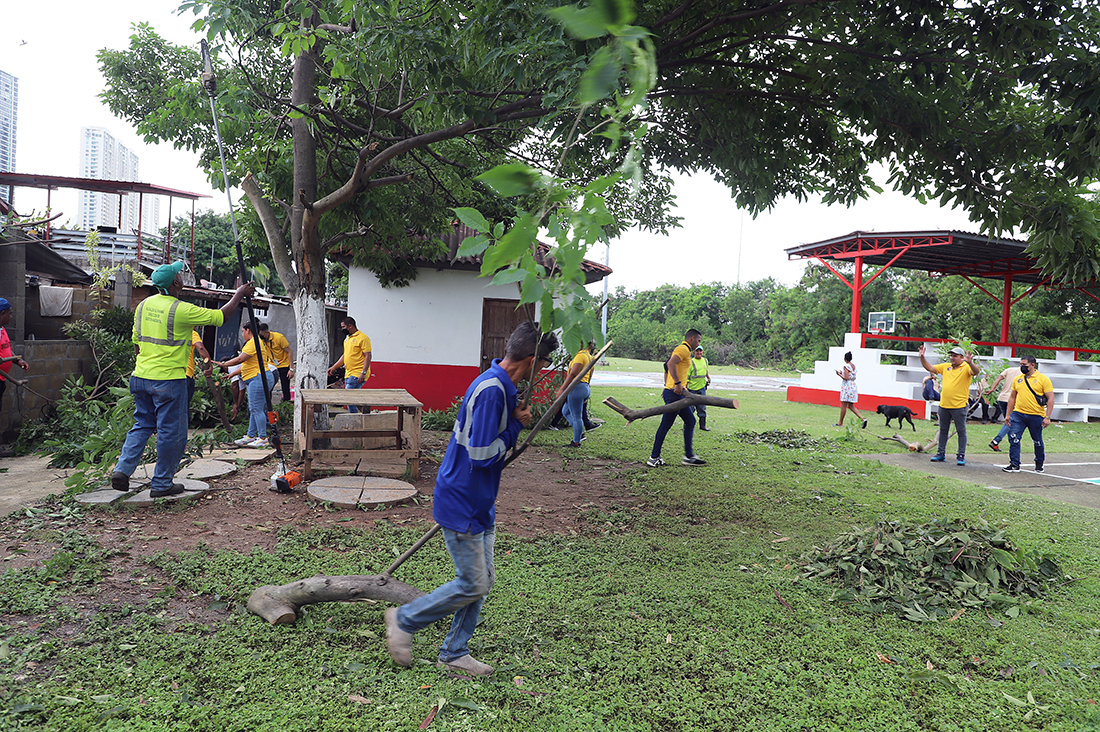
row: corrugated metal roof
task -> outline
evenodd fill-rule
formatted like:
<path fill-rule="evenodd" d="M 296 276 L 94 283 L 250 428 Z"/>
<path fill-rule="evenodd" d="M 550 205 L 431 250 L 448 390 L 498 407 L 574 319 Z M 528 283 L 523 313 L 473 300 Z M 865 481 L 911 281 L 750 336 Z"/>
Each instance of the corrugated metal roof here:
<path fill-rule="evenodd" d="M 210 198 L 211 195 L 189 192 L 137 181 L 120 181 L 20 173 L 0 172 L 0 185 L 10 185 L 20 187 L 51 189 L 67 188 L 123 195 L 134 193 L 145 193 L 194 200 L 201 198 Z"/>

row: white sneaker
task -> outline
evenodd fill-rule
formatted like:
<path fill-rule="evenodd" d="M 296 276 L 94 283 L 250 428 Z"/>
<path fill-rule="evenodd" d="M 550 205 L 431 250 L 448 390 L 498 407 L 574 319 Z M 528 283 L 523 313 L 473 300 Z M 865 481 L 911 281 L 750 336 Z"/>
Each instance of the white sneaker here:
<path fill-rule="evenodd" d="M 247 446 L 251 448 L 262 449 L 267 449 L 271 446 L 266 438 L 261 438 L 257 437 L 250 443 Z"/>
<path fill-rule="evenodd" d="M 662 458 L 658 457 L 651 457 L 646 461 L 646 465 L 650 467 L 654 467 L 665 466 L 666 462 Z"/>
<path fill-rule="evenodd" d="M 412 634 L 402 630 L 397 623 L 397 608 L 389 608 L 383 613 L 387 630 L 387 648 L 393 660 L 399 665 L 405 667 L 412 667 L 411 647 Z"/>
<path fill-rule="evenodd" d="M 248 446 L 255 438 L 245 436 L 234 441 L 235 445 L 242 447 Z"/>

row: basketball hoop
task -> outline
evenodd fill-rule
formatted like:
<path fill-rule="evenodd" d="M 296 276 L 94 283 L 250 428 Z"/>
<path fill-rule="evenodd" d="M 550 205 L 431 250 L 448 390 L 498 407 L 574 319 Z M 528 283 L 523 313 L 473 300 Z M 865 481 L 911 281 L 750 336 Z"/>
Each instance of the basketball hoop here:
<path fill-rule="evenodd" d="M 868 330 L 868 334 L 875 336 L 879 335 L 882 331 L 876 328 L 873 328 Z"/>

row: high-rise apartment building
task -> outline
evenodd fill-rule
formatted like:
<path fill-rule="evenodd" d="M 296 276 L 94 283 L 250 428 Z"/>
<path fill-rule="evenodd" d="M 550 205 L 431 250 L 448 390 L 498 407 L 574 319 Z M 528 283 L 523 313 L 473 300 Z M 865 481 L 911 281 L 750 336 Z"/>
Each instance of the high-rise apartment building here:
<path fill-rule="evenodd" d="M 18 98 L 18 79 L 10 74 L 0 70 L 0 171 L 9 172 L 15 172 Z M 0 198 L 7 202 L 11 202 L 12 198 L 11 186 L 0 186 Z"/>
<path fill-rule="evenodd" d="M 96 179 L 124 181 L 139 181 L 139 160 L 137 155 L 115 139 L 106 128 L 94 127 L 82 127 L 80 132 L 81 138 L 79 167 L 80 177 Z M 79 196 L 77 220 L 81 229 L 92 230 L 99 226 L 117 227 L 119 233 L 135 233 L 139 227 L 139 197 L 136 193 L 125 196 L 87 191 L 82 191 Z M 145 195 L 144 200 L 144 212 L 141 217 L 140 224 L 142 231 L 156 233 L 159 229 L 159 196 Z"/>

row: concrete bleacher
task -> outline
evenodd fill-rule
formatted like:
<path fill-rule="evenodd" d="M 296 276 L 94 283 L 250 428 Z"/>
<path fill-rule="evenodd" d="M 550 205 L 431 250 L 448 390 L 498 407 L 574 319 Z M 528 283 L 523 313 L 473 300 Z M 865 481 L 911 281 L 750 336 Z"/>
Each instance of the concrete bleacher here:
<path fill-rule="evenodd" d="M 927 374 L 916 351 L 861 347 L 862 335 L 858 333 L 847 333 L 844 346 L 830 347 L 828 360 L 815 362 L 814 372 L 801 374 L 801 393 L 839 392 L 840 380 L 835 372 L 842 367 L 844 353 L 851 350 L 856 368 L 860 410 L 873 410 L 878 403 L 903 403 L 916 411 L 919 417 L 928 418 L 934 411 L 935 403 L 922 400 L 922 381 Z M 1075 361 L 1073 351 L 1057 351 L 1054 359 L 1038 359 L 1040 372 L 1048 376 L 1054 385 L 1054 407 L 1051 418 L 1058 421 L 1083 422 L 1100 418 L 1100 362 Z M 1010 346 L 995 346 L 993 358 L 979 358 L 979 362 L 1004 359 L 1011 365 L 1018 365 L 1018 358 L 1012 358 Z M 938 362 L 934 342 L 928 342 L 927 355 L 930 362 Z M 904 363 L 883 363 L 885 357 L 894 357 Z M 999 371 L 988 375 L 994 379 Z"/>

